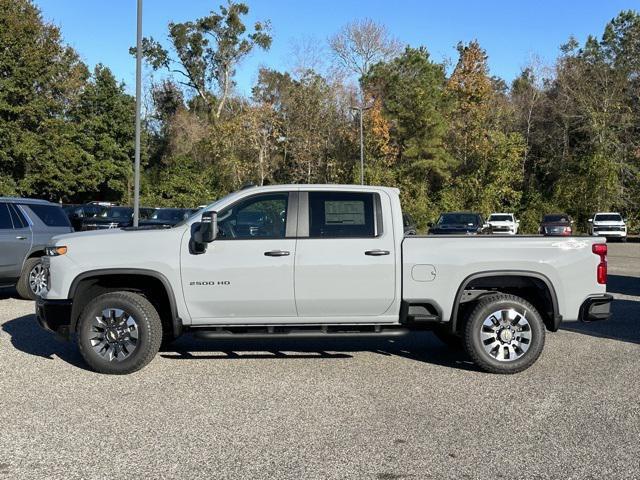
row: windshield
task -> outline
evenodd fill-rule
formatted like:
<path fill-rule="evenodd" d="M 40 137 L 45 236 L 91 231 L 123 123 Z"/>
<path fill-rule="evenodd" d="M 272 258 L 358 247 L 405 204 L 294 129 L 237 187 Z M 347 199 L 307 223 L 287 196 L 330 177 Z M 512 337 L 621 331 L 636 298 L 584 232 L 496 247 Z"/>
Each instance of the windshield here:
<path fill-rule="evenodd" d="M 568 215 L 560 214 L 551 214 L 549 215 L 545 215 L 543 218 L 543 222 L 546 223 L 555 222 L 559 222 L 568 223 L 569 219 Z"/>
<path fill-rule="evenodd" d="M 100 212 L 99 216 L 107 218 L 130 218 L 133 214 L 133 209 L 129 207 L 106 207 Z"/>
<path fill-rule="evenodd" d="M 488 221 L 501 222 L 511 222 L 514 220 L 513 219 L 512 215 L 504 214 L 495 214 L 490 216 L 488 220 Z"/>
<path fill-rule="evenodd" d="M 615 221 L 617 222 L 622 221 L 621 215 L 619 214 L 599 214 L 595 216 L 594 220 L 597 221 Z"/>
<path fill-rule="evenodd" d="M 474 214 L 460 213 L 445 213 L 440 216 L 437 223 L 439 225 L 478 225 L 479 223 L 478 215 Z"/>

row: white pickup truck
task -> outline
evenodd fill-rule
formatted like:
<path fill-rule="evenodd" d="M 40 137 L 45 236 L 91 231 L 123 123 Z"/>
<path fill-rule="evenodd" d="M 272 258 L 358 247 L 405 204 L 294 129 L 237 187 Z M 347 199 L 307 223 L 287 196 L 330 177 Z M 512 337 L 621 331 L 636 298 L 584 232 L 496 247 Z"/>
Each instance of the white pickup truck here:
<path fill-rule="evenodd" d="M 439 235 L 405 237 L 398 189 L 381 187 L 322 185 L 283 185 L 242 189 L 219 200 L 170 229 L 129 228 L 57 236 L 43 260 L 48 276 L 48 288 L 36 302 L 36 316 L 42 327 L 68 338 L 75 337 L 86 362 L 98 372 L 120 374 L 135 372 L 151 361 L 161 346 L 186 332 L 205 338 L 260 336 L 286 337 L 399 335 L 418 329 L 434 330 L 443 341 L 462 344 L 473 361 L 486 372 L 516 373 L 535 363 L 543 348 L 546 330 L 556 332 L 562 320 L 595 320 L 608 318 L 612 297 L 606 293 L 606 240 L 584 237 L 561 238 Z"/>

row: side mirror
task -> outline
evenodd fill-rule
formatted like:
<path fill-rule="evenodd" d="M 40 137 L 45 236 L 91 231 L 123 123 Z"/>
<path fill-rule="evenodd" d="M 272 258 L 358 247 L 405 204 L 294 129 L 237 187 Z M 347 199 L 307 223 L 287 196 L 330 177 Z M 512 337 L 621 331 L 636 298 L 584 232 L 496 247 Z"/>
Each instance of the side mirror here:
<path fill-rule="evenodd" d="M 592 223 L 593 222 L 593 218 L 591 218 L 587 220 L 589 221 L 587 222 Z"/>
<path fill-rule="evenodd" d="M 431 226 L 432 228 L 434 224 L 432 223 L 434 222 L 428 222 L 427 225 L 430 229 Z"/>
<path fill-rule="evenodd" d="M 202 243 L 210 243 L 216 239 L 217 233 L 217 212 L 213 211 L 203 212 L 200 225 L 198 232 L 200 237 L 198 240 Z"/>

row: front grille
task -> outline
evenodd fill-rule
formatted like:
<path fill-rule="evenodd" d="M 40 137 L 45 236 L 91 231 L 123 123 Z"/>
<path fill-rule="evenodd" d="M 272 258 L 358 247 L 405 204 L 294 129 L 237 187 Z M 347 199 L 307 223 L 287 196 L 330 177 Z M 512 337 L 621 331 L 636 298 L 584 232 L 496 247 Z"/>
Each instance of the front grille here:
<path fill-rule="evenodd" d="M 624 227 L 620 226 L 594 226 L 594 231 L 624 231 Z"/>

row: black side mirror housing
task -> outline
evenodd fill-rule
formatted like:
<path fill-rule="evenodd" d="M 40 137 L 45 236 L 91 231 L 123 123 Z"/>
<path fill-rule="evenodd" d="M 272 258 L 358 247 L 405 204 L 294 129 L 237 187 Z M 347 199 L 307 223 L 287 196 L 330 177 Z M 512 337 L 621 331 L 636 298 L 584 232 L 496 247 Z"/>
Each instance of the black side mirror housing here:
<path fill-rule="evenodd" d="M 202 214 L 201 222 L 198 230 L 196 233 L 196 240 L 200 243 L 210 243 L 214 241 L 217 235 L 217 212 L 213 211 L 207 211 Z"/>

